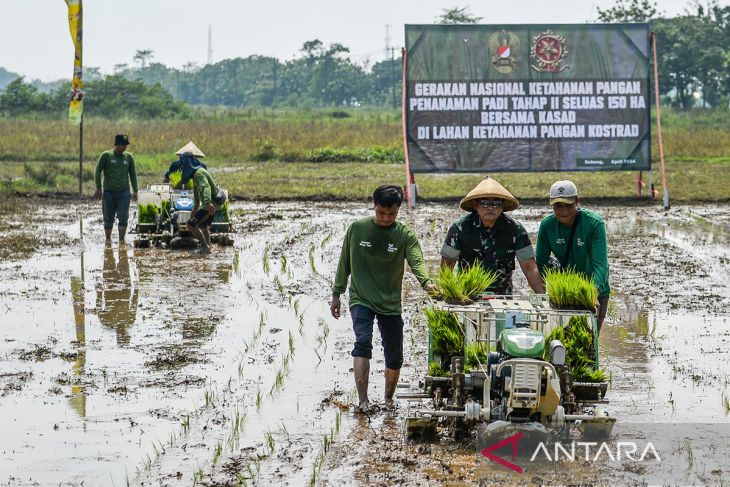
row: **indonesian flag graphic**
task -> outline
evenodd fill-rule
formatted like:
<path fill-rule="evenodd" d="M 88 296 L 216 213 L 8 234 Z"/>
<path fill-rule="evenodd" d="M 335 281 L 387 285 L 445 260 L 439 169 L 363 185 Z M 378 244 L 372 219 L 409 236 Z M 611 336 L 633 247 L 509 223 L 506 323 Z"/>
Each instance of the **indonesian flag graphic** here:
<path fill-rule="evenodd" d="M 505 59 L 509 58 L 511 53 L 510 51 L 510 47 L 502 45 L 498 47 L 498 54 L 501 59 Z"/>

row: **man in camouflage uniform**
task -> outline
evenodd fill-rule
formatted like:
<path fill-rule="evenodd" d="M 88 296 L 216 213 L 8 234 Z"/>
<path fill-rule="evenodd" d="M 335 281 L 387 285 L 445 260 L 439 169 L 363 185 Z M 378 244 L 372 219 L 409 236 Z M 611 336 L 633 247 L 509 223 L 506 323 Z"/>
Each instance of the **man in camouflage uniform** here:
<path fill-rule="evenodd" d="M 441 265 L 453 267 L 458 261 L 460 268 L 477 264 L 498 273 L 498 280 L 486 290 L 497 295 L 512 295 L 512 272 L 514 271 L 516 258 L 531 288 L 537 293 L 544 293 L 544 285 L 534 258 L 534 250 L 524 227 L 504 212 L 516 209 L 519 204 L 516 198 L 497 181 L 488 177 L 482 181 L 461 201 L 460 206 L 463 210 L 469 212 L 453 223 L 448 232 L 441 253 Z"/>

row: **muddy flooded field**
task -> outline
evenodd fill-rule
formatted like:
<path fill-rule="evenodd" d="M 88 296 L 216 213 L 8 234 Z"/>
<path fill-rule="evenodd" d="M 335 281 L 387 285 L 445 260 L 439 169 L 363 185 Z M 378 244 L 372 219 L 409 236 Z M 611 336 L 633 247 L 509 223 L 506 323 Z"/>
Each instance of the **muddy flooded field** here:
<path fill-rule="evenodd" d="M 434 485 L 591 483 L 596 484 L 674 483 L 720 485 L 730 481 L 730 464 L 725 453 L 730 407 L 730 206 L 694 205 L 663 211 L 656 207 L 594 207 L 607 218 L 613 294 L 607 323 L 601 335 L 601 365 L 610 375 L 607 410 L 623 425 L 669 424 L 697 432 L 681 438 L 661 465 L 637 467 L 618 462 L 565 464 L 561 469 L 526 471 L 518 476 L 480 464 L 474 439 L 456 442 L 444 435 L 435 443 L 408 443 L 401 429 L 409 404 L 402 400 L 396 412 L 383 410 L 367 417 L 353 413 L 354 385 L 350 372 L 352 334 L 349 314 L 335 321 L 329 314 L 330 286 L 347 224 L 372 212 L 366 203 L 234 203 L 235 245 L 216 248 L 212 256 L 200 257 L 187 250 L 137 249 L 130 244 L 104 244 L 100 209 L 95 204 L 15 198 L 0 205 L 0 309 L 3 331 L 0 343 L 0 484 L 14 485 Z M 429 300 L 409 273 L 404 287 L 405 361 L 401 380 L 415 384 L 426 372 L 427 329 L 421 309 Z M 435 271 L 444 234 L 459 212 L 455 204 L 426 204 L 400 217 L 419 234 L 430 270 Z M 371 369 L 371 398 L 382 398 L 384 362 L 377 344 Z M 513 213 L 533 236 L 547 208 L 527 207 Z M 526 291 L 527 283 L 518 270 L 515 288 Z M 669 471 L 675 481 L 647 481 Z"/>

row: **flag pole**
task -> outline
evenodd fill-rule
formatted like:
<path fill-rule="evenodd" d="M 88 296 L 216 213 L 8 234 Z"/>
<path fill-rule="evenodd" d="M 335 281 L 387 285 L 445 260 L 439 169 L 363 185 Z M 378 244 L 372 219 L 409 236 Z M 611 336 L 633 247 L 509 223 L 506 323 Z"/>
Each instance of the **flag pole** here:
<path fill-rule="evenodd" d="M 82 195 L 83 187 L 82 189 L 83 175 L 83 112 L 81 118 L 79 125 L 79 195 Z"/>

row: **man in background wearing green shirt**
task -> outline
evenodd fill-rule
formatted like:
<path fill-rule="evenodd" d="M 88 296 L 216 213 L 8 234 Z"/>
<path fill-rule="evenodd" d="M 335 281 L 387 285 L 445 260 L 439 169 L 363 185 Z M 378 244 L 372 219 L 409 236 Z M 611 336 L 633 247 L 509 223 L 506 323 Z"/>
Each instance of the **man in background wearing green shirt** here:
<path fill-rule="evenodd" d="M 396 220 L 403 197 L 401 188 L 391 185 L 383 185 L 374 190 L 373 197 L 375 215 L 355 221 L 347 229 L 335 277 L 331 307 L 332 316 L 337 319 L 341 316 L 340 296 L 346 289 L 350 278 L 349 304 L 355 336 L 355 343 L 352 351 L 354 376 L 359 398 L 358 411 L 366 413 L 371 410 L 368 395 L 369 372 L 372 355 L 373 324 L 376 317 L 384 349 L 385 363 L 385 403 L 388 408 L 394 407 L 393 397 L 403 361 L 403 326 L 401 302 L 402 284 L 405 260 L 421 285 L 427 292 L 434 289 L 427 272 L 419 242 L 414 232 Z"/>
<path fill-rule="evenodd" d="M 95 181 L 96 187 L 95 198 L 102 201 L 105 237 L 107 242 L 111 242 L 111 234 L 115 219 L 118 219 L 119 242 L 123 242 L 126 234 L 129 214 L 130 198 L 137 200 L 138 184 L 134 160 L 132 154 L 125 152 L 129 142 L 128 135 L 118 134 L 115 137 L 114 148 L 106 151 L 101 154 L 98 160 L 95 171 Z M 130 195 L 129 186 L 130 182 L 134 193 Z M 103 175 L 103 193 L 102 190 L 102 173 Z"/>
<path fill-rule="evenodd" d="M 549 202 L 553 209 L 553 213 L 542 220 L 539 227 L 536 248 L 536 260 L 542 274 L 548 266 L 552 253 L 562 269 L 572 269 L 592 278 L 599 292 L 599 304 L 597 312 L 597 321 L 599 333 L 605 317 L 610 294 L 609 277 L 609 268 L 607 256 L 607 242 L 605 222 L 599 214 L 584 208 L 578 208 L 578 193 L 576 185 L 572 181 L 556 181 L 550 188 Z"/>

